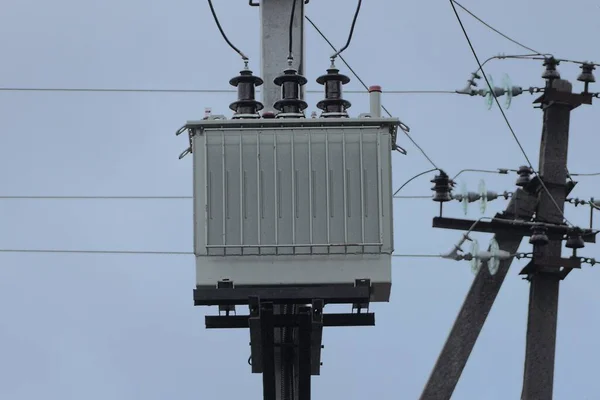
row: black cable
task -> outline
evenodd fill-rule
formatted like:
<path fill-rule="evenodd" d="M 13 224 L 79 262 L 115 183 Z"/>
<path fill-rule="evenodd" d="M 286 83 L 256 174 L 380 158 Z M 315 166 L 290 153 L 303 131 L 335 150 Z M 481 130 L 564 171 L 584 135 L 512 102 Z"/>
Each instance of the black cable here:
<path fill-rule="evenodd" d="M 450 3 L 457 19 L 474 57 L 480 69 L 488 87 L 501 113 L 506 124 L 530 167 L 532 171 L 536 171 L 534 167 L 517 136 L 504 111 L 487 76 L 483 70 L 482 65 L 473 46 L 469 36 L 459 15 L 454 4 L 456 0 L 449 0 Z M 551 194 L 544 182 L 540 178 L 539 182 L 567 224 L 572 225 L 567 219 L 563 211 Z"/>
<path fill-rule="evenodd" d="M 393 193 L 393 197 L 394 197 L 409 183 L 417 178 L 426 174 L 429 173 L 436 171 L 440 171 L 439 170 L 438 168 L 435 168 L 424 171 L 412 177 L 403 184 L 401 185 L 399 189 L 398 189 Z"/>
<path fill-rule="evenodd" d="M 353 34 L 359 13 L 361 8 L 362 0 L 359 0 L 356 9 L 351 26 L 351 27 L 347 41 L 345 45 L 330 58 L 334 59 L 349 47 L 350 44 L 353 36 Z"/>
<path fill-rule="evenodd" d="M 222 36 L 229 46 L 237 53 L 241 56 L 244 61 L 248 61 L 248 57 L 241 52 L 236 46 L 234 46 L 228 38 L 223 29 L 220 23 L 213 6 L 212 1 L 213 0 L 208 0 L 208 3 L 215 22 Z"/>
<path fill-rule="evenodd" d="M 529 51 L 536 53 L 536 55 L 544 55 L 544 53 L 541 53 L 536 50 L 529 47 L 515 40 L 496 29 L 484 21 L 462 5 L 455 0 L 450 0 L 457 5 L 466 12 L 485 26 L 500 35 L 506 39 L 523 48 Z"/>
<path fill-rule="evenodd" d="M 289 42 L 288 59 L 293 59 L 293 25 L 296 7 L 296 4 L 297 0 L 293 0 L 289 26 Z"/>

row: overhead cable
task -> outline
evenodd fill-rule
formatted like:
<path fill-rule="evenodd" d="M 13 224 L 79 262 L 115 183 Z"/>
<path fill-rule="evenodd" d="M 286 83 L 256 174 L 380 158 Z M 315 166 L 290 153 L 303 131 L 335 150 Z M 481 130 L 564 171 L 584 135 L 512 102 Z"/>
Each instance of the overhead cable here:
<path fill-rule="evenodd" d="M 205 93 L 209 94 L 226 93 L 237 93 L 236 89 L 151 89 L 133 88 L 129 89 L 121 88 L 48 88 L 32 87 L 28 88 L 24 87 L 0 87 L 0 92 L 94 92 L 117 93 Z M 453 90 L 386 90 L 384 94 L 461 94 Z M 366 89 L 362 90 L 345 90 L 344 93 L 361 94 L 365 94 L 369 91 Z M 317 93 L 322 94 L 322 90 L 307 90 L 306 93 Z M 260 94 L 260 89 L 255 91 Z"/>
<path fill-rule="evenodd" d="M 482 63 L 481 63 L 463 23 L 456 9 L 454 0 L 449 0 L 455 15 L 458 21 L 474 57 L 481 71 L 487 85 L 498 107 L 509 130 L 525 158 L 532 171 L 535 171 L 532 163 L 529 158 L 505 113 L 491 84 L 487 76 L 483 70 Z M 540 179 L 540 183 L 543 188 L 558 211 L 567 224 L 572 225 L 565 216 L 564 212 L 551 194 L 543 180 Z"/>
<path fill-rule="evenodd" d="M 363 0 L 358 0 L 358 2 L 352 22 L 348 37 L 346 44 L 331 57 L 333 59 L 337 58 L 340 54 L 348 48 L 351 42 L 353 35 L 358 16 L 360 12 L 362 1 Z"/>
<path fill-rule="evenodd" d="M 228 38 L 223 29 L 221 25 L 219 20 L 212 3 L 212 0 L 208 0 L 208 4 L 215 22 L 222 36 L 226 42 L 235 52 L 239 54 L 244 61 L 248 61 L 248 57 L 243 53 L 235 46 L 232 43 Z"/>
<path fill-rule="evenodd" d="M 506 39 L 519 46 L 538 55 L 549 55 L 540 52 L 534 49 L 519 42 L 498 30 L 480 18 L 468 9 L 455 0 L 450 0 L 478 21 L 488 28 Z"/>

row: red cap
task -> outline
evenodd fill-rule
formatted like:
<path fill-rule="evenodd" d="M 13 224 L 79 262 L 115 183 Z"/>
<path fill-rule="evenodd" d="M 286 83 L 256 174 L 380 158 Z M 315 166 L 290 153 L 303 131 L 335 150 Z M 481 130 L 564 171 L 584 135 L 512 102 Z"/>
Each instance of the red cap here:
<path fill-rule="evenodd" d="M 377 85 L 373 85 L 368 88 L 369 93 L 372 92 L 382 92 L 382 90 L 381 86 Z"/>
<path fill-rule="evenodd" d="M 271 111 L 266 111 L 262 113 L 262 117 L 265 118 L 275 118 L 275 113 Z"/>

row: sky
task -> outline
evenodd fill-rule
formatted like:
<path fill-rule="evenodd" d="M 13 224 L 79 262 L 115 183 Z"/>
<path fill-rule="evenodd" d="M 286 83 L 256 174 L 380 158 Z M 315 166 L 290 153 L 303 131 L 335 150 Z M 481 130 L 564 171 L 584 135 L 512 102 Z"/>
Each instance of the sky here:
<path fill-rule="evenodd" d="M 136 399 L 261 398 L 262 376 L 250 373 L 247 330 L 205 330 L 203 316 L 216 314 L 216 309 L 193 307 L 194 257 L 190 255 L 35 254 L 0 252 L 0 399 Z M 0 196 L 128 196 L 190 196 L 192 192 L 192 158 L 177 159 L 188 143 L 173 133 L 188 120 L 201 119 L 205 107 L 226 115 L 236 94 L 22 92 L 0 90 Z M 242 68 L 241 60 L 221 39 L 205 1 L 146 1 L 3 0 L 0 15 L 0 88 L 76 88 L 228 89 L 228 80 Z M 322 374 L 313 378 L 313 399 L 418 399 L 473 278 L 469 264 L 439 259 L 394 258 L 391 302 L 374 305 L 376 327 L 325 329 Z M 192 251 L 192 200 L 32 200 L 0 199 L 0 250 L 23 249 Z M 366 0 L 345 58 L 367 84 L 379 84 L 385 90 L 453 90 L 462 88 L 476 64 L 448 1 L 399 2 Z M 383 104 L 411 128 L 411 134 L 437 164 L 451 175 L 464 168 L 518 168 L 525 160 L 496 107 L 488 110 L 482 98 L 447 94 L 383 94 Z M 521 391 L 529 284 L 517 275 L 526 261 L 514 262 L 452 399 L 517 399 Z M 598 3 L 588 0 L 574 0 L 562 8 L 542 0 L 489 2 L 465 0 L 462 4 L 498 29 L 529 46 L 562 58 L 600 60 L 594 41 L 600 34 Z M 597 361 L 600 357 L 599 272 L 588 265 L 570 275 L 561 286 L 554 399 L 598 399 Z M 399 199 L 393 204 L 396 254 L 437 254 L 450 249 L 462 233 L 431 228 L 437 205 L 428 200 Z M 215 0 L 215 7 L 231 40 L 250 57 L 250 68 L 260 74 L 258 9 L 249 7 L 246 1 Z M 572 114 L 569 168 L 572 173 L 598 172 L 598 105 L 577 108 Z M 305 11 L 338 48 L 345 42 L 354 9 L 353 1 L 312 0 Z M 542 116 L 532 105 L 533 95 L 516 96 L 506 113 L 527 153 L 537 167 Z M 524 51 L 462 12 L 463 20 L 481 59 L 501 53 L 521 55 Z M 506 72 L 516 86 L 543 86 L 540 61 L 491 61 L 485 71 L 499 83 Z M 307 89 L 321 89 L 314 80 L 328 68 L 331 51 L 311 26 L 306 26 Z M 405 136 L 397 142 L 408 150 L 408 155 L 393 154 L 394 187 L 431 166 Z M 490 191 L 513 191 L 516 176 L 464 173 L 461 180 L 472 190 L 483 177 Z M 582 177 L 572 196 L 581 198 L 600 197 L 597 177 Z M 406 186 L 403 195 L 429 195 L 431 173 Z M 353 116 L 369 111 L 367 94 L 347 94 Z M 588 208 L 566 205 L 566 215 L 574 224 L 588 225 Z M 558 70 L 580 90 L 577 66 L 564 64 Z M 588 244 L 580 254 L 599 258 L 600 246 Z M 459 204 L 449 204 L 445 215 L 464 217 Z M 504 199 L 489 204 L 488 217 L 505 207 Z M 309 114 L 323 94 L 308 93 Z M 478 206 L 472 205 L 468 218 L 479 218 Z M 362 89 L 354 78 L 345 89 Z M 474 234 L 483 246 L 491 236 Z M 525 240 L 520 251 L 531 251 Z M 351 74 L 340 64 L 341 73 Z"/>

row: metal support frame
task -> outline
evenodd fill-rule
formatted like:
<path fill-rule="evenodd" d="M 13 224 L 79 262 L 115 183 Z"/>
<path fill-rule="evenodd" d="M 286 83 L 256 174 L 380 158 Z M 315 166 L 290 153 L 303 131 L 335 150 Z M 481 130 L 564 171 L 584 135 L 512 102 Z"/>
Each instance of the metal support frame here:
<path fill-rule="evenodd" d="M 265 301 L 257 296 L 250 296 L 246 302 L 249 306 L 250 311 L 249 315 L 222 315 L 205 317 L 206 328 L 212 329 L 233 328 L 250 328 L 251 363 L 252 373 L 263 373 L 263 394 L 265 400 L 277 400 L 281 393 L 277 390 L 278 370 L 276 351 L 286 349 L 293 353 L 294 382 L 292 392 L 296 392 L 297 396 L 290 396 L 290 400 L 309 400 L 311 395 L 311 375 L 320 375 L 322 339 L 322 331 L 324 326 L 373 326 L 375 322 L 374 313 L 323 314 L 323 309 L 326 302 L 322 299 L 313 299 L 309 305 L 299 303 L 295 314 L 276 314 L 274 310 L 276 306 L 295 301 L 297 298 L 290 298 L 271 296 L 270 301 Z M 292 342 L 276 342 L 276 329 L 292 329 Z M 362 290 L 357 290 L 357 297 L 351 300 L 359 304 L 365 301 Z M 363 288 L 357 285 L 357 289 Z"/>

